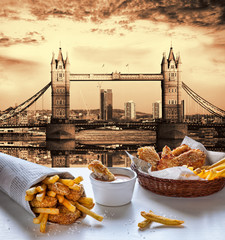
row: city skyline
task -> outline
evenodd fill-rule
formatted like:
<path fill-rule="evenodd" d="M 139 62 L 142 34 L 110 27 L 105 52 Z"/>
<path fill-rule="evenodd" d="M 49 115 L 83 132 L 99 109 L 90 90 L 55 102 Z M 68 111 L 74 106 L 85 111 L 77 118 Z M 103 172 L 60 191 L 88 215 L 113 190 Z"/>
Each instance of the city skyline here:
<path fill-rule="evenodd" d="M 154 1 L 149 2 L 141 1 L 110 1 L 109 5 L 107 1 L 82 2 L 65 0 L 63 5 L 60 1 L 39 1 L 35 3 L 28 0 L 23 1 L 1 1 L 0 19 L 1 23 L 0 32 L 0 62 L 1 110 L 21 103 L 45 86 L 50 80 L 50 65 L 52 52 L 58 53 L 58 48 L 61 47 L 64 55 L 68 52 L 72 73 L 109 73 L 117 71 L 123 73 L 160 73 L 161 62 L 164 51 L 168 57 L 171 41 L 175 53 L 180 52 L 182 63 L 182 80 L 200 95 L 220 108 L 225 109 L 225 101 L 223 101 L 223 93 L 225 89 L 225 75 L 224 68 L 225 60 L 224 25 L 225 19 L 223 13 L 225 4 L 221 1 L 201 1 L 194 3 L 175 1 L 171 3 Z M 159 82 L 124 83 L 102 82 L 102 88 L 106 89 L 111 88 L 114 94 L 114 107 L 123 109 L 123 104 L 131 99 L 135 102 L 138 111 L 151 112 L 151 104 L 161 99 L 161 87 Z M 91 83 L 73 83 L 71 85 L 71 109 L 85 109 L 84 102 L 91 109 L 99 108 L 99 90 L 97 82 Z M 44 97 L 44 108 L 51 108 L 51 90 Z M 39 106 L 43 104 L 40 100 Z"/>

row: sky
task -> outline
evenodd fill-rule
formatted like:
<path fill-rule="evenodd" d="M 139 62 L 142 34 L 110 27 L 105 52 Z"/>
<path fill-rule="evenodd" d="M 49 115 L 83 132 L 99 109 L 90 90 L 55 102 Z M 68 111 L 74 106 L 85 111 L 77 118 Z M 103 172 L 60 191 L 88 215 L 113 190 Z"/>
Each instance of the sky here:
<path fill-rule="evenodd" d="M 65 58 L 68 53 L 71 73 L 111 73 L 116 71 L 123 73 L 160 73 L 162 57 L 165 51 L 168 57 L 171 44 L 175 53 L 180 54 L 182 63 L 182 81 L 201 96 L 218 107 L 225 109 L 224 93 L 225 93 L 225 5 L 224 0 L 186 0 L 182 1 L 174 0 L 169 1 L 165 0 L 99 0 L 95 1 L 91 0 L 0 0 L 0 110 L 19 104 L 33 95 L 50 82 L 50 64 L 53 51 L 57 57 L 60 46 Z M 100 101 L 99 88 L 112 89 L 113 93 L 113 107 L 123 109 L 126 101 L 133 100 L 136 104 L 137 111 L 152 113 L 152 103 L 161 99 L 161 91 L 160 82 L 71 82 L 70 101 L 71 109 L 98 109 Z M 49 89 L 44 96 L 33 108 L 51 109 L 51 90 Z M 188 111 L 194 111 L 191 101 L 183 91 L 182 98 L 186 100 Z"/>

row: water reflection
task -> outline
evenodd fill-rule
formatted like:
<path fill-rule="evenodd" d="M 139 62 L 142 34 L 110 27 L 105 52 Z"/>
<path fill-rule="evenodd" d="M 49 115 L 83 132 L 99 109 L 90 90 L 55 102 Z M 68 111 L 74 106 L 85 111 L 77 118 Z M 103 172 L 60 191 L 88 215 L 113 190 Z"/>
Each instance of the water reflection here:
<path fill-rule="evenodd" d="M 20 158 L 32 162 L 45 166 L 52 167 L 86 167 L 91 161 L 96 159 L 101 160 L 104 165 L 108 166 L 129 167 L 130 165 L 130 160 L 125 152 L 125 150 L 132 154 L 136 154 L 137 148 L 146 145 L 154 145 L 158 151 L 160 151 L 153 140 L 147 144 L 142 145 L 138 143 L 137 144 L 133 143 L 129 145 L 127 144 L 107 144 L 109 145 L 99 144 L 94 145 L 92 144 L 80 144 L 74 140 L 54 141 L 46 141 L 42 139 L 37 141 L 31 139 L 30 141 L 0 141 L 0 152 L 1 152 Z M 224 151 L 224 144 L 225 138 L 220 138 L 215 144 L 215 138 L 209 138 L 211 139 L 195 137 L 194 139 L 202 143 L 208 150 L 219 151 Z M 218 145 L 220 142 L 223 144 Z"/>
<path fill-rule="evenodd" d="M 136 154 L 137 149 L 141 145 L 124 145 L 120 144 L 108 145 L 81 145 L 76 142 L 72 140 L 66 140 L 64 141 L 55 141 L 39 142 L 35 141 L 31 142 L 18 142 L 20 141 L 12 142 L 6 142 L 2 143 L 0 147 L 0 151 L 13 156 L 48 167 L 86 167 L 91 161 L 96 159 L 101 160 L 104 165 L 108 166 L 129 167 L 130 165 L 130 160 L 124 150 L 128 151 L 132 154 Z"/>

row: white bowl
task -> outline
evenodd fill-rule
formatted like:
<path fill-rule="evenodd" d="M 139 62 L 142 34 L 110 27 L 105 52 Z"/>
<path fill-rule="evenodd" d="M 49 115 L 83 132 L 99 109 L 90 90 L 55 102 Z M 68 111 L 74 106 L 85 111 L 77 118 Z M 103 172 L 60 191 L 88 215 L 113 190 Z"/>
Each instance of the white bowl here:
<path fill-rule="evenodd" d="M 126 204 L 130 202 L 132 198 L 134 188 L 137 176 L 136 172 L 132 170 L 127 168 L 115 167 L 109 167 L 109 170 L 114 174 L 124 175 L 130 177 L 128 180 L 120 182 L 113 181 L 109 182 L 106 181 L 96 180 L 95 177 L 93 173 L 90 174 L 90 178 L 94 195 L 95 201 L 100 204 L 102 205 L 109 206 L 121 206 Z"/>

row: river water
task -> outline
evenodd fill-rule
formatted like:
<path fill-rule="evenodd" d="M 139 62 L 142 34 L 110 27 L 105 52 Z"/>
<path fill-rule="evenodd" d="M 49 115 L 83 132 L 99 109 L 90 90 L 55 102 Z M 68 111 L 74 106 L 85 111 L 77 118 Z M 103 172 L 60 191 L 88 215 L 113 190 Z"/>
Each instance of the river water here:
<path fill-rule="evenodd" d="M 157 150 L 156 139 L 156 134 L 151 131 L 131 131 L 105 132 L 100 134 L 99 131 L 91 131 L 86 133 L 83 135 L 78 135 L 77 140 L 59 141 L 46 141 L 45 136 L 40 138 L 34 137 L 28 138 L 21 140 L 13 141 L 12 139 L 0 141 L 0 152 L 7 154 L 32 162 L 45 166 L 52 167 L 86 167 L 93 160 L 101 160 L 104 165 L 109 166 L 129 167 L 131 163 L 129 158 L 126 153 L 126 151 L 136 156 L 138 147 L 149 145 L 155 146 Z M 208 149 L 213 150 L 218 141 L 214 138 L 200 138 L 192 133 L 189 136 L 203 143 Z M 220 148 L 219 151 L 225 151 L 225 148 Z M 223 144 L 225 141 L 223 138 L 222 146 Z M 218 147 L 214 149 L 218 151 Z"/>

